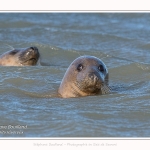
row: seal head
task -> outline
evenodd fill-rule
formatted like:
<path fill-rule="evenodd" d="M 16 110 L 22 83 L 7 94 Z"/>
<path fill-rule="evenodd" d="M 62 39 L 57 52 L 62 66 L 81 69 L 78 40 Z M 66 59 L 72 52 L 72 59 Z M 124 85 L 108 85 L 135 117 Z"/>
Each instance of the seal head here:
<path fill-rule="evenodd" d="M 39 59 L 40 55 L 37 47 L 28 47 L 30 48 L 16 49 L 12 50 L 7 52 L 0 56 L 0 65 L 5 66 L 31 66 L 36 65 Z"/>
<path fill-rule="evenodd" d="M 102 94 L 109 93 L 110 91 L 110 89 L 108 85 L 108 71 L 106 66 L 99 58 L 92 56 L 82 56 L 80 57 L 79 57 L 72 62 L 66 72 L 59 87 L 58 92 L 59 93 L 61 97 L 66 98 L 73 97 L 77 97 L 84 96 Z"/>

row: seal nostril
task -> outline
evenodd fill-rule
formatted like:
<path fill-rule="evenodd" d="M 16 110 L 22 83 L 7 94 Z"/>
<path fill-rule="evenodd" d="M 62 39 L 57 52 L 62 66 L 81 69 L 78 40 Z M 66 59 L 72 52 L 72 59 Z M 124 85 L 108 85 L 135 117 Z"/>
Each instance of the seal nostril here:
<path fill-rule="evenodd" d="M 30 47 L 30 49 L 35 50 L 35 47 Z"/>
<path fill-rule="evenodd" d="M 90 73 L 89 76 L 89 78 L 93 80 L 97 80 L 98 78 L 94 73 Z"/>
<path fill-rule="evenodd" d="M 93 74 L 89 74 L 89 78 L 93 79 L 94 77 L 94 75 Z"/>
<path fill-rule="evenodd" d="M 39 51 L 38 50 L 38 48 L 36 47 L 30 47 L 30 49 L 35 50 Z"/>

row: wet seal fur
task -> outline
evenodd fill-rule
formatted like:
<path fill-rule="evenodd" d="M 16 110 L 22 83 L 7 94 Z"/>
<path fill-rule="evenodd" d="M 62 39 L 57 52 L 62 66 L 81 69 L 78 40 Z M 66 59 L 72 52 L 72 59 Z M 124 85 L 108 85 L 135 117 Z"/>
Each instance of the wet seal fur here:
<path fill-rule="evenodd" d="M 36 65 L 39 59 L 40 55 L 37 47 L 28 47 L 30 48 L 26 48 L 16 49 L 12 50 L 5 53 L 0 56 L 0 66 L 31 66 Z"/>
<path fill-rule="evenodd" d="M 101 94 L 105 94 L 110 92 L 110 89 L 108 85 L 108 80 L 109 76 L 107 68 L 105 64 L 99 58 L 92 56 L 80 56 L 71 63 L 66 72 L 59 87 L 58 92 L 61 97 L 66 98 L 74 97 L 87 96 Z"/>

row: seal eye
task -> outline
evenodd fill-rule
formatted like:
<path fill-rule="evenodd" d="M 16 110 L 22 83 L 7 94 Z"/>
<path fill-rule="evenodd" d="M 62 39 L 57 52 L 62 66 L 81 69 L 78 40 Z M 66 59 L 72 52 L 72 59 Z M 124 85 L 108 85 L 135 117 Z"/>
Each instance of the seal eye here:
<path fill-rule="evenodd" d="M 10 55 L 14 55 L 19 52 L 18 51 L 18 50 L 14 50 L 10 52 Z"/>
<path fill-rule="evenodd" d="M 77 70 L 80 71 L 83 69 L 83 65 L 81 64 L 80 63 L 77 67 Z"/>
<path fill-rule="evenodd" d="M 99 65 L 98 69 L 100 70 L 98 71 L 104 72 L 105 70 L 103 66 L 104 65 Z"/>

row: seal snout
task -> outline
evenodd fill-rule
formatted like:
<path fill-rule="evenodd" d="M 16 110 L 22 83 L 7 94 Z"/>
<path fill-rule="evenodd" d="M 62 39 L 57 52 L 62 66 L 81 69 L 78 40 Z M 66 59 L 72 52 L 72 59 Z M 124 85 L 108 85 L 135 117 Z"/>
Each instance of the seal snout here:
<path fill-rule="evenodd" d="M 38 52 L 38 48 L 36 47 L 30 47 L 28 50 L 28 52 L 35 54 L 36 54 L 40 53 Z"/>
<path fill-rule="evenodd" d="M 30 49 L 37 51 L 38 51 L 38 48 L 36 47 L 30 47 Z"/>
<path fill-rule="evenodd" d="M 95 82 L 99 79 L 98 78 L 96 74 L 95 73 L 91 73 L 88 75 L 89 79 L 90 79 Z"/>
<path fill-rule="evenodd" d="M 39 59 L 40 55 L 40 54 L 37 47 L 30 47 L 26 49 L 21 52 L 20 53 L 19 59 L 21 64 L 24 65 L 36 65 Z"/>
<path fill-rule="evenodd" d="M 102 78 L 98 73 L 92 72 L 93 73 L 89 73 L 88 76 L 88 78 L 92 81 L 90 82 L 97 83 L 97 82 L 103 84 L 104 82 Z"/>
<path fill-rule="evenodd" d="M 30 55 L 28 56 L 36 59 L 38 59 L 40 55 L 37 47 L 31 47 L 27 50 L 26 55 Z"/>

